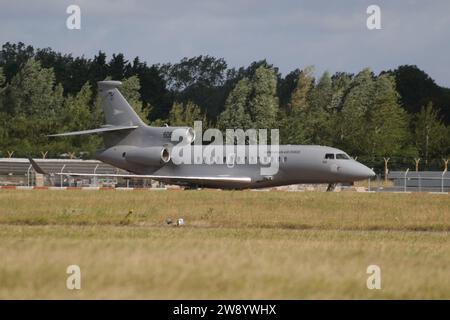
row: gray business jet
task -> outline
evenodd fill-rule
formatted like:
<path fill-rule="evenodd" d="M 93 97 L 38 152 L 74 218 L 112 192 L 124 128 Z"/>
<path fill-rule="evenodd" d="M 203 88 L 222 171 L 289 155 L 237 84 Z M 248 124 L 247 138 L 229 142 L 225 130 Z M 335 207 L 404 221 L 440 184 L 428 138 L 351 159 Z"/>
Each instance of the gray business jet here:
<path fill-rule="evenodd" d="M 89 130 L 50 135 L 54 137 L 94 134 L 102 134 L 105 148 L 96 151 L 96 158 L 101 161 L 130 172 L 130 174 L 105 175 L 97 174 L 61 173 L 67 176 L 84 176 L 136 178 L 145 178 L 188 187 L 199 187 L 229 189 L 263 188 L 294 184 L 324 184 L 349 183 L 375 176 L 371 169 L 349 157 L 345 152 L 332 147 L 309 145 L 279 145 L 277 152 L 268 152 L 269 161 L 277 162 L 277 171 L 273 174 L 263 174 L 262 168 L 267 166 L 267 160 L 263 161 L 258 157 L 251 159 L 248 146 L 244 146 L 245 152 L 242 157 L 231 154 L 223 147 L 223 155 L 208 162 L 195 163 L 195 152 L 192 152 L 192 162 L 177 164 L 173 161 L 171 152 L 176 144 L 173 140 L 173 132 L 183 132 L 185 141 L 194 142 L 195 132 L 192 128 L 168 127 L 150 127 L 143 122 L 117 88 L 122 84 L 118 81 L 100 81 L 98 86 L 106 124 L 100 128 Z M 37 172 L 46 173 L 31 159 L 29 159 Z"/>

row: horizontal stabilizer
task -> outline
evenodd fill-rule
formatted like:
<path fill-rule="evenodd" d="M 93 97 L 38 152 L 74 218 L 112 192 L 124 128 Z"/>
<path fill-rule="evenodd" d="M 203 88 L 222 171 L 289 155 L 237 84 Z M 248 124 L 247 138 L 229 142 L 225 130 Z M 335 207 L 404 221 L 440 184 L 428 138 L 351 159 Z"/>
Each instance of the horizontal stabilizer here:
<path fill-rule="evenodd" d="M 82 135 L 93 134 L 97 134 L 107 132 L 125 130 L 132 130 L 138 128 L 138 126 L 107 126 L 100 128 L 81 131 L 69 132 L 49 135 L 49 137 L 54 137 L 71 136 Z"/>
<path fill-rule="evenodd" d="M 28 157 L 28 159 L 31 165 L 35 171 L 36 172 L 40 174 L 47 174 L 31 157 Z"/>

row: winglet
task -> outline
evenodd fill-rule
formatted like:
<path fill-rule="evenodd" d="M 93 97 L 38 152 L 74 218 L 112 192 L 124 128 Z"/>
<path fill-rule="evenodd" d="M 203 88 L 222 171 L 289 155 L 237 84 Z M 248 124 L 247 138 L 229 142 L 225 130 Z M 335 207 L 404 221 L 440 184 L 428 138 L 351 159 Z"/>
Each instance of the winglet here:
<path fill-rule="evenodd" d="M 48 173 L 44 171 L 31 157 L 28 157 L 28 159 L 33 168 L 37 173 L 42 174 L 46 174 Z"/>

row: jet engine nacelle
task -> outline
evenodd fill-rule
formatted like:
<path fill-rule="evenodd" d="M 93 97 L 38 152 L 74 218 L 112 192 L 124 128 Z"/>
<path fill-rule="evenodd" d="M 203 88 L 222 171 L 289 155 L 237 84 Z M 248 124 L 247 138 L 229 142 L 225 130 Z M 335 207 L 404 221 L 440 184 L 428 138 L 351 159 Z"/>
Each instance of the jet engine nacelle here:
<path fill-rule="evenodd" d="M 195 139 L 195 132 L 193 128 L 187 127 L 151 127 L 150 129 L 153 137 L 158 139 L 163 144 L 169 143 L 174 145 L 181 141 L 181 139 L 188 143 L 192 143 Z M 174 134 L 176 130 L 176 135 Z"/>
<path fill-rule="evenodd" d="M 151 147 L 135 148 L 127 151 L 125 155 L 126 161 L 142 165 L 149 166 L 161 166 L 169 162 L 171 158 L 170 154 L 170 150 L 166 147 L 158 147 L 154 146 L 156 147 Z"/>

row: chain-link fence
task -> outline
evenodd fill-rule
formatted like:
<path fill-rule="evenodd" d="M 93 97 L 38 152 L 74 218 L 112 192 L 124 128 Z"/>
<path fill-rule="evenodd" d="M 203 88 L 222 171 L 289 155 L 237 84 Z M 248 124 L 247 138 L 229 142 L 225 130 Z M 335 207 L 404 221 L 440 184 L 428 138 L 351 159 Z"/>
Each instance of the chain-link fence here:
<path fill-rule="evenodd" d="M 446 171 L 412 171 L 408 170 L 402 171 L 390 171 L 386 178 L 385 178 L 383 174 L 378 174 L 374 177 L 367 180 L 364 184 L 365 190 L 373 192 L 430 192 L 445 193 L 450 192 L 450 172 Z"/>
<path fill-rule="evenodd" d="M 79 177 L 59 175 L 55 174 L 67 172 L 90 174 L 126 174 L 127 172 L 96 160 L 60 159 L 47 159 L 37 160 L 39 165 L 49 174 L 44 176 L 35 173 L 27 158 L 0 158 L 0 186 L 44 186 L 67 187 L 123 187 L 136 188 L 163 187 L 164 184 L 148 179 L 127 179 L 111 177 Z M 385 178 L 384 171 L 384 166 L 380 168 L 373 168 L 378 173 L 376 177 L 369 179 L 364 183 L 364 187 L 370 191 L 395 191 L 434 192 L 450 192 L 450 172 L 446 171 L 417 171 L 408 169 L 401 171 L 390 171 Z"/>
<path fill-rule="evenodd" d="M 402 157 L 398 156 L 384 157 L 368 157 L 360 156 L 355 159 L 378 172 L 384 172 L 385 166 L 391 171 L 405 171 L 408 169 L 411 171 L 416 171 L 416 166 L 419 171 L 443 171 L 450 163 L 450 157 L 436 158 L 426 160 L 422 158 Z"/>
<path fill-rule="evenodd" d="M 42 159 L 37 161 L 44 171 L 50 173 L 44 176 L 36 173 L 32 167 L 28 159 L 22 158 L 0 158 L 0 186 L 45 186 L 68 187 L 156 187 L 161 187 L 161 183 L 148 179 L 128 179 L 112 177 L 79 177 L 59 175 L 55 174 L 67 172 L 90 174 L 127 174 L 127 172 L 96 160 L 60 159 Z"/>

